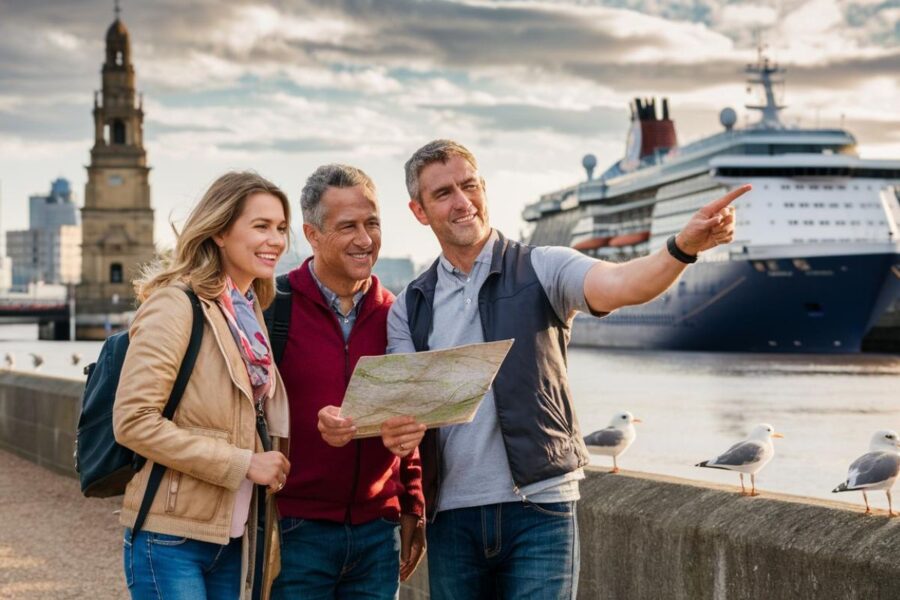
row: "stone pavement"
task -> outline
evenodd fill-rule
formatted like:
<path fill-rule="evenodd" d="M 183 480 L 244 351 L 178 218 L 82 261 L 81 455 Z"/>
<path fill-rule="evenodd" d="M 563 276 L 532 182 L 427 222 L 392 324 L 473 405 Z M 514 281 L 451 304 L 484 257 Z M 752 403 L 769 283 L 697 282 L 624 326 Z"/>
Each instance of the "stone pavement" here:
<path fill-rule="evenodd" d="M 56 474 L 5 451 L 0 450 L 0 600 L 60 600 L 77 599 L 102 600 L 128 598 L 122 571 L 121 545 L 122 529 L 117 522 L 121 498 L 103 499 L 87 499 L 82 496 L 76 479 Z"/>

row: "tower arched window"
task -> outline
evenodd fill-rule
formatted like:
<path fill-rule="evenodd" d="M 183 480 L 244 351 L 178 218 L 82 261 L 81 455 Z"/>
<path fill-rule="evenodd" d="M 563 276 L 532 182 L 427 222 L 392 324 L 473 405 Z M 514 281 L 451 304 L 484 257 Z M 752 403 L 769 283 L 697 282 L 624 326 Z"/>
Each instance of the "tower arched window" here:
<path fill-rule="evenodd" d="M 121 263 L 112 263 L 110 266 L 110 283 L 123 283 L 123 269 Z"/>
<path fill-rule="evenodd" d="M 123 65 L 123 55 L 122 51 L 117 51 L 115 57 L 115 64 L 119 66 Z"/>
<path fill-rule="evenodd" d="M 125 125 L 123 121 L 116 119 L 112 124 L 112 144 L 126 144 L 126 134 Z"/>

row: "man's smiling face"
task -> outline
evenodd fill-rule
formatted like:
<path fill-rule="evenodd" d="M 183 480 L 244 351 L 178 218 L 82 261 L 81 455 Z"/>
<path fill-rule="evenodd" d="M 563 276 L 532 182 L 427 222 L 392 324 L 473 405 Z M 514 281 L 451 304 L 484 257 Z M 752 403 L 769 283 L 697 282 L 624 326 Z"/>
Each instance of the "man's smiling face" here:
<path fill-rule="evenodd" d="M 304 224 L 304 232 L 314 251 L 316 272 L 320 278 L 351 286 L 355 283 L 368 280 L 377 259 L 381 243 L 381 229 L 378 205 L 371 191 L 361 184 L 350 188 L 329 187 L 321 197 L 321 207 L 324 215 L 321 229 L 309 224 Z"/>
<path fill-rule="evenodd" d="M 461 156 L 453 155 L 444 163 L 438 161 L 425 166 L 419 175 L 420 200 L 411 200 L 410 207 L 419 222 L 430 226 L 443 247 L 468 247 L 478 245 L 491 235 L 483 181 L 475 168 Z"/>

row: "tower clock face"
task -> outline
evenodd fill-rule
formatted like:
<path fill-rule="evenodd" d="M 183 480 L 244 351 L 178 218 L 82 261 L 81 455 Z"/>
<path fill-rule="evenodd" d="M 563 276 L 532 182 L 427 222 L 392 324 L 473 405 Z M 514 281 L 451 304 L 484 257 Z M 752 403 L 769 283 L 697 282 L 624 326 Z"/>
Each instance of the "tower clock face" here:
<path fill-rule="evenodd" d="M 110 175 L 107 179 L 108 185 L 113 187 L 123 185 L 123 178 L 118 175 Z"/>

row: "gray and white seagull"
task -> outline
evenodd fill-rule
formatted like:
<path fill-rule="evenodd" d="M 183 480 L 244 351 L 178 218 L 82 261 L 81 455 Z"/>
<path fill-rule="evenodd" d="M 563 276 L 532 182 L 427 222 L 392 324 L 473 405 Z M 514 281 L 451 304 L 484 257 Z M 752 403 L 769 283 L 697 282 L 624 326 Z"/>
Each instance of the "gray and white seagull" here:
<path fill-rule="evenodd" d="M 625 452 L 637 436 L 633 423 L 641 423 L 640 419 L 634 418 L 630 412 L 625 411 L 615 414 L 607 427 L 594 432 L 583 438 L 592 453 L 611 456 L 613 460 L 613 466 L 612 473 L 618 473 L 617 457 Z"/>
<path fill-rule="evenodd" d="M 771 425 L 763 423 L 755 427 L 748 438 L 734 445 L 721 455 L 713 459 L 696 464 L 694 466 L 730 470 L 739 472 L 741 484 L 741 495 L 747 495 L 744 480 L 744 474 L 750 474 L 751 482 L 751 489 L 750 496 L 758 496 L 755 486 L 755 475 L 774 457 L 774 447 L 771 438 L 783 438 L 782 434 L 776 432 Z"/>
<path fill-rule="evenodd" d="M 891 489 L 900 476 L 900 437 L 897 432 L 890 430 L 880 430 L 871 437 L 869 452 L 859 457 L 850 465 L 847 480 L 836 487 L 832 492 L 834 493 L 857 490 L 862 492 L 866 508 L 865 514 L 871 514 L 866 492 L 876 490 L 884 490 L 888 499 L 889 517 L 898 516 L 893 510 L 892 503 Z"/>

